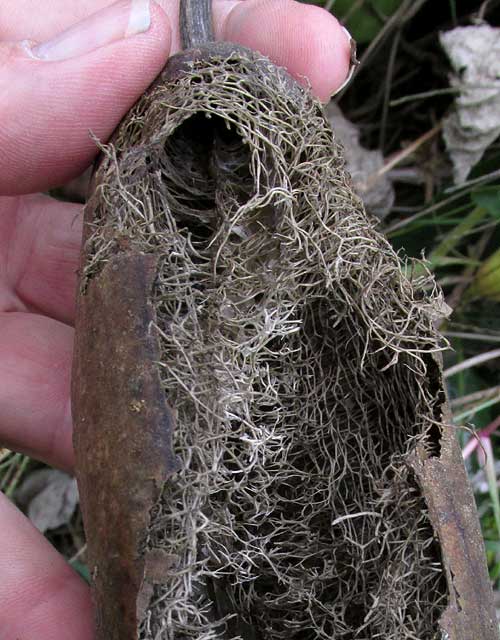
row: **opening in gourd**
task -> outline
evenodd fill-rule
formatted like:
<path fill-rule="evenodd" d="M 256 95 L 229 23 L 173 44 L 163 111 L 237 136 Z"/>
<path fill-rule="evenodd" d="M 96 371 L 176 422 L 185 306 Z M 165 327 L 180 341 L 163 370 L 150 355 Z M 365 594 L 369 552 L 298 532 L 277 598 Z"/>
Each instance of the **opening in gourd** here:
<path fill-rule="evenodd" d="M 163 150 L 155 159 L 154 166 L 150 166 L 150 170 L 160 170 L 171 214 L 175 219 L 189 221 L 190 229 L 196 236 L 204 224 L 212 228 L 229 218 L 234 208 L 244 204 L 253 194 L 253 181 L 249 171 L 250 159 L 250 150 L 236 130 L 236 126 L 228 120 L 215 116 L 207 117 L 206 113 L 196 113 L 184 121 L 165 141 Z"/>

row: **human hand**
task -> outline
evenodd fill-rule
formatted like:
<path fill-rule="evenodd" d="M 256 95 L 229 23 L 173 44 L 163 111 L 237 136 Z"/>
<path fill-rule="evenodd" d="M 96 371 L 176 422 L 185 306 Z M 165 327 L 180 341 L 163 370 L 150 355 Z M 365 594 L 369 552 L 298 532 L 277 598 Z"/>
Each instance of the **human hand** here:
<path fill-rule="evenodd" d="M 74 296 L 81 235 L 81 206 L 56 201 L 44 195 L 25 195 L 60 184 L 81 173 L 97 153 L 88 131 L 105 141 L 120 120 L 165 64 L 167 57 L 179 49 L 176 0 L 161 0 L 147 11 L 147 0 L 123 0 L 112 5 L 109 0 L 50 0 L 44 3 L 42 17 L 38 0 L 3 0 L 0 10 L 0 196 L 0 443 L 69 471 L 73 466 L 69 388 L 73 336 Z M 93 628 L 92 609 L 88 587 L 14 506 L 0 494 L 0 639 L 90 640 Z M 285 0 L 214 0 L 214 16 L 217 39 L 234 41 L 264 53 L 304 82 L 307 77 L 314 92 L 324 101 L 345 80 L 349 69 L 350 47 L 348 39 L 336 20 L 319 8 Z M 138 33 L 125 35 L 133 24 Z"/>

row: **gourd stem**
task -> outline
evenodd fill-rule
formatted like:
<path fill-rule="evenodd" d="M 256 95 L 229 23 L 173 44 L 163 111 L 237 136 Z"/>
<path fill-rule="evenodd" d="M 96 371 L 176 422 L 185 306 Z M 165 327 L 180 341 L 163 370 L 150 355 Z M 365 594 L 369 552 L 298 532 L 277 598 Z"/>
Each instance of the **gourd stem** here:
<path fill-rule="evenodd" d="M 212 8 L 211 4 L 212 0 L 180 0 L 180 8 L 179 12 L 180 24 L 181 43 L 183 49 L 190 49 L 205 44 L 214 40 L 214 35 L 212 21 Z"/>

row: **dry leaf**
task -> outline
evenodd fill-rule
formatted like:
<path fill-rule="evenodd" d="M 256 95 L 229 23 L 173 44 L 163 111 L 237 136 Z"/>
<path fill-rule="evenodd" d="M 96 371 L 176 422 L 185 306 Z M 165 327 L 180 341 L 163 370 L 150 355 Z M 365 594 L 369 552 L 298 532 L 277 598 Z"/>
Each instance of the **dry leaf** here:
<path fill-rule="evenodd" d="M 16 493 L 16 500 L 20 506 L 24 507 L 31 522 L 43 533 L 50 529 L 54 529 L 69 522 L 78 503 L 78 493 L 76 480 L 63 472 L 52 469 L 42 469 L 33 472 L 28 476 Z"/>
<path fill-rule="evenodd" d="M 454 180 L 457 185 L 465 181 L 471 169 L 481 158 L 485 150 L 500 134 L 500 29 L 485 25 L 460 27 L 441 34 L 440 41 L 450 60 L 455 73 L 450 77 L 450 84 L 459 90 L 452 113 L 444 121 L 443 135 L 454 166 Z"/>
<path fill-rule="evenodd" d="M 358 196 L 362 198 L 367 211 L 380 219 L 384 218 L 390 211 L 394 203 L 395 195 L 392 182 L 386 174 L 378 175 L 379 170 L 384 166 L 384 156 L 379 150 L 369 150 L 361 146 L 359 140 L 360 134 L 356 126 L 345 118 L 337 104 L 331 101 L 326 110 L 326 114 L 338 139 L 344 147 L 346 166 L 352 178 L 354 189 Z"/>

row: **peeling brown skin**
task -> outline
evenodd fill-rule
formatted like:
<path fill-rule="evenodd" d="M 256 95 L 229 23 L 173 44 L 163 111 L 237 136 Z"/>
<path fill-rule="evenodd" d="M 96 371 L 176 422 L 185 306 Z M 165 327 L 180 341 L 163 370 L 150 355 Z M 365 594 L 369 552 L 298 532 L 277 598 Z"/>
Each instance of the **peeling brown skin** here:
<path fill-rule="evenodd" d="M 145 570 L 150 561 L 144 552 L 151 511 L 168 476 L 177 469 L 170 442 L 175 421 L 166 403 L 155 362 L 159 360 L 159 348 L 151 326 L 155 314 L 148 299 L 156 273 L 156 257 L 129 252 L 117 255 L 89 282 L 78 303 L 72 397 L 75 427 L 74 440 L 77 473 L 82 511 L 87 534 L 88 556 L 97 615 L 95 640 L 136 640 L 138 624 L 152 592 Z"/>
<path fill-rule="evenodd" d="M 499 635 L 486 562 L 484 547 L 473 494 L 469 484 L 456 434 L 445 403 L 442 414 L 439 418 L 442 423 L 450 426 L 441 430 L 439 455 L 430 457 L 419 449 L 413 458 L 412 463 L 425 499 L 435 534 L 439 541 L 443 565 L 448 585 L 448 605 L 440 620 L 440 627 L 446 640 L 498 640 Z M 442 390 L 441 361 L 437 358 L 429 363 L 429 374 L 437 377 L 437 384 Z"/>

